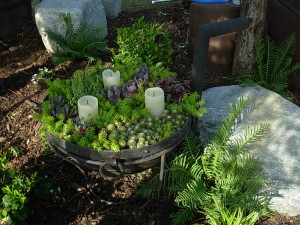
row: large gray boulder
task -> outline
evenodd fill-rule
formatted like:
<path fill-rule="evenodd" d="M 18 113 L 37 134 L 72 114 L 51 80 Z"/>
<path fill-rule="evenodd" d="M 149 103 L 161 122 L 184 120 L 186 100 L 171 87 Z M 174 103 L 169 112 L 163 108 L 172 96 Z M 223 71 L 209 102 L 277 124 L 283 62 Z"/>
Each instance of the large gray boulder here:
<path fill-rule="evenodd" d="M 74 27 L 77 28 L 81 25 L 89 28 L 100 27 L 104 29 L 99 33 L 99 37 L 103 38 L 107 36 L 107 23 L 105 11 L 102 0 L 44 0 L 36 6 L 35 11 L 35 19 L 38 30 L 42 38 L 44 44 L 47 50 L 51 52 L 57 52 L 57 46 L 50 40 L 45 32 L 46 29 L 50 29 L 53 31 L 63 35 L 65 34 L 65 29 L 64 24 L 60 22 L 61 20 L 60 15 L 70 13 Z"/>
<path fill-rule="evenodd" d="M 102 0 L 105 10 L 107 18 L 108 19 L 113 19 L 118 17 L 118 16 L 121 12 L 122 0 Z"/>
<path fill-rule="evenodd" d="M 261 140 L 251 146 L 251 153 L 258 157 L 261 162 L 263 167 L 269 175 L 270 179 L 274 182 L 273 191 L 278 194 L 274 196 L 271 201 L 275 210 L 280 213 L 285 213 L 291 216 L 300 215 L 300 108 L 296 105 L 275 93 L 259 86 L 243 88 L 239 86 L 233 85 L 234 86 L 214 87 L 203 92 L 202 97 L 206 102 L 205 105 L 209 111 L 199 121 L 200 138 L 205 144 L 216 131 L 219 124 L 224 120 L 227 115 L 227 110 L 231 103 L 239 100 L 242 96 L 246 99 L 249 99 L 248 113 L 244 113 L 244 118 L 238 122 L 237 127 L 233 134 L 234 138 L 244 133 L 247 127 L 262 123 L 266 123 L 270 124 L 270 129 Z"/>

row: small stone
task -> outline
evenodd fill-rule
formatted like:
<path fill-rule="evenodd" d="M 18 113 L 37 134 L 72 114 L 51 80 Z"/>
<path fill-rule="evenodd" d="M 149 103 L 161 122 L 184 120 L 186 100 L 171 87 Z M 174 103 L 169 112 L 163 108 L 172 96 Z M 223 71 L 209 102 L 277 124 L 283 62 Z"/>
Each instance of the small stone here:
<path fill-rule="evenodd" d="M 14 51 L 18 49 L 18 47 L 12 46 L 14 47 L 10 47 L 9 50 L 10 51 Z"/>
<path fill-rule="evenodd" d="M 3 142 L 7 141 L 7 138 L 5 137 L 0 137 L 0 143 L 5 143 Z"/>
<path fill-rule="evenodd" d="M 147 225 L 155 225 L 155 221 L 153 220 L 149 220 L 151 221 L 148 221 Z"/>

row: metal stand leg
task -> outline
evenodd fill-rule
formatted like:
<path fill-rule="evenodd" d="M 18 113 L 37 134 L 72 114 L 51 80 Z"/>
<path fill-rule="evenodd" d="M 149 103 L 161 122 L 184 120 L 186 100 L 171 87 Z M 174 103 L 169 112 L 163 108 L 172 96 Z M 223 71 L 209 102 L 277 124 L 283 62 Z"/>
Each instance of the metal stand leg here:
<path fill-rule="evenodd" d="M 86 182 L 86 186 L 88 190 L 92 195 L 98 202 L 103 203 L 109 205 L 119 205 L 127 203 L 129 201 L 115 202 L 114 202 L 103 199 L 98 195 L 97 195 L 92 187 L 92 183 L 87 173 L 79 164 L 74 161 L 74 159 L 69 159 L 68 156 L 63 155 L 60 151 L 58 151 L 50 144 L 49 144 L 52 150 L 60 157 L 64 160 L 70 163 L 74 166 L 84 175 Z"/>

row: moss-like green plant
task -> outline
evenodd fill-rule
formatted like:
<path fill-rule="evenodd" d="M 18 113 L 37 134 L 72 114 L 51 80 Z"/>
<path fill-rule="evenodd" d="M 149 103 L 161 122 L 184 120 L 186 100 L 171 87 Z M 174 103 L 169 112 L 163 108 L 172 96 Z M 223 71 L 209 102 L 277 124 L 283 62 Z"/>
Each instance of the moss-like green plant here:
<path fill-rule="evenodd" d="M 91 28 L 87 28 L 80 26 L 75 29 L 73 25 L 71 14 L 61 14 L 60 17 L 61 21 L 59 22 L 64 25 L 65 29 L 65 34 L 60 34 L 53 31 L 49 29 L 46 30 L 46 32 L 50 40 L 51 40 L 57 44 L 59 48 L 57 53 L 53 54 L 52 59 L 55 64 L 62 63 L 66 61 L 91 57 L 96 57 L 96 51 L 102 51 L 106 50 L 106 41 L 102 38 L 100 38 L 100 35 L 103 29 L 103 28 L 99 27 Z"/>
<path fill-rule="evenodd" d="M 205 148 L 201 147 L 198 137 L 191 134 L 187 136 L 183 144 L 182 151 L 173 158 L 164 172 L 164 181 L 159 186 L 159 174 L 153 177 L 143 188 L 139 190 L 137 194 L 144 197 L 157 196 L 164 190 L 168 190 L 170 194 L 179 208 L 179 211 L 171 215 L 172 224 L 183 224 L 194 219 L 197 213 L 203 213 L 212 225 L 254 225 L 260 216 L 265 215 L 270 215 L 269 205 L 270 197 L 267 191 L 263 192 L 268 186 L 269 182 L 257 159 L 248 153 L 249 144 L 257 140 L 266 132 L 268 125 L 263 124 L 248 128 L 245 135 L 233 140 L 229 138 L 236 119 L 246 105 L 245 101 L 242 99 L 237 103 L 233 103 L 232 111 L 228 112 L 228 117 L 220 127 L 216 135 Z"/>
<path fill-rule="evenodd" d="M 55 99 L 59 98 L 60 96 L 64 99 L 68 101 L 73 98 L 73 94 L 72 90 L 71 81 L 70 79 L 64 80 L 57 78 L 52 81 L 48 80 L 46 81 L 47 87 L 48 85 L 47 93 L 50 98 Z"/>
<path fill-rule="evenodd" d="M 244 85 L 250 85 L 257 84 L 280 94 L 285 97 L 289 97 L 286 89 L 288 84 L 290 75 L 294 74 L 298 70 L 300 69 L 300 62 L 293 63 L 292 60 L 291 55 L 295 52 L 296 40 L 295 34 L 293 34 L 287 38 L 285 42 L 278 46 L 273 42 L 268 35 L 265 39 L 255 40 L 255 48 L 256 70 L 254 73 L 249 73 L 248 71 L 242 70 L 238 79 L 238 82 Z"/>

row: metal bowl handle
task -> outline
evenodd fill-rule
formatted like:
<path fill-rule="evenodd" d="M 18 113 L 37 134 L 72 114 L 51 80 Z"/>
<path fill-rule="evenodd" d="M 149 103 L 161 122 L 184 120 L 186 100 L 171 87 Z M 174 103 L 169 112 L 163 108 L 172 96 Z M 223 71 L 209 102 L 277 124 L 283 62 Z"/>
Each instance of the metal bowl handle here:
<path fill-rule="evenodd" d="M 110 161 L 106 161 L 102 163 L 101 164 L 99 167 L 99 172 L 104 179 L 112 181 L 115 180 L 117 180 L 123 177 L 125 172 L 123 163 L 119 162 L 116 162 L 115 160 L 112 161 L 115 161 L 114 163 L 110 163 Z M 113 176 L 109 175 L 105 172 L 105 168 L 104 167 L 108 165 L 113 165 L 118 167 L 119 171 L 115 170 L 117 172 L 116 176 Z"/>

